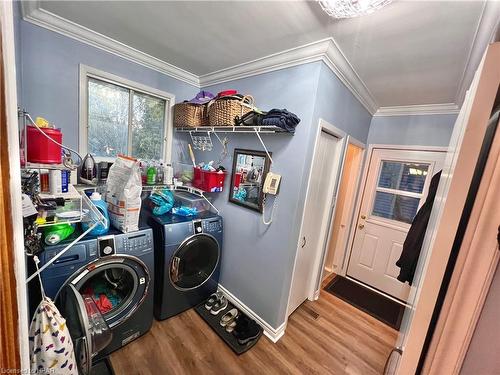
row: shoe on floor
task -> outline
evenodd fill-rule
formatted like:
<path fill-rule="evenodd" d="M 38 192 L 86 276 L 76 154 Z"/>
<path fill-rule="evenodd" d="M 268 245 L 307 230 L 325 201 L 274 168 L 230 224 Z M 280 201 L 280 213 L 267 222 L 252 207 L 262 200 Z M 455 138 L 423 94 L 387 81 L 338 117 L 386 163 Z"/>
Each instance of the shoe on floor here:
<path fill-rule="evenodd" d="M 234 321 L 232 321 L 232 322 L 226 325 L 225 328 L 226 332 L 228 333 L 232 333 L 234 330 L 236 326 L 236 322 Z"/>
<path fill-rule="evenodd" d="M 244 345 L 255 339 L 259 337 L 261 332 L 261 327 L 253 320 L 249 318 L 241 321 L 241 323 L 237 323 L 234 331 L 234 335 L 237 339 L 237 340 L 240 345 Z"/>
<path fill-rule="evenodd" d="M 228 304 L 227 299 L 223 296 L 215 302 L 212 307 L 210 311 L 210 312 L 212 315 L 216 315 L 227 308 Z"/>
<path fill-rule="evenodd" d="M 222 292 L 218 291 L 218 292 L 212 294 L 207 300 L 205 304 L 205 308 L 208 310 L 211 310 L 216 301 L 217 301 L 223 296 Z"/>
<path fill-rule="evenodd" d="M 220 325 L 224 327 L 233 323 L 239 314 L 239 311 L 235 308 L 234 308 L 230 310 L 222 316 L 220 321 Z"/>
<path fill-rule="evenodd" d="M 243 314 L 239 314 L 235 320 L 236 325 L 234 329 L 234 335 L 241 331 L 242 332 L 246 330 L 251 319 L 247 316 Z"/>

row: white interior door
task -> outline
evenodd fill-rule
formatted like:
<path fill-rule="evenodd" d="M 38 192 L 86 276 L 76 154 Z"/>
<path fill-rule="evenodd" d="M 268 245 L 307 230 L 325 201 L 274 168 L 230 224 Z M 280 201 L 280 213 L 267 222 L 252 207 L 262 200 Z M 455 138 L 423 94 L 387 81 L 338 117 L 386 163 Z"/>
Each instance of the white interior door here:
<path fill-rule="evenodd" d="M 357 222 L 352 251 L 347 270 L 347 275 L 383 292 L 406 302 L 411 286 L 396 279 L 400 270 L 395 263 L 399 259 L 405 239 L 414 217 L 420 207 L 425 201 L 429 184 L 433 175 L 442 169 L 443 164 L 446 153 L 440 152 L 381 149 L 374 149 L 372 155 L 369 167 L 359 215 Z"/>
<path fill-rule="evenodd" d="M 337 274 L 341 274 L 343 266 L 350 229 L 350 225 L 353 218 L 356 193 L 358 186 L 360 175 L 361 177 L 360 169 L 363 157 L 364 149 L 353 144 L 348 144 L 343 166 L 343 170 L 339 186 L 335 209 L 335 215 L 330 228 L 330 239 L 327 251 L 327 257 L 325 263 L 325 270 Z"/>
<path fill-rule="evenodd" d="M 336 190 L 335 183 L 338 179 L 340 160 L 344 142 L 339 138 L 325 131 L 321 131 L 316 145 L 307 195 L 299 246 L 297 252 L 288 305 L 288 315 L 292 313 L 300 304 L 309 297 L 314 287 L 319 270 L 327 230 L 332 207 L 335 202 L 332 192 Z"/>

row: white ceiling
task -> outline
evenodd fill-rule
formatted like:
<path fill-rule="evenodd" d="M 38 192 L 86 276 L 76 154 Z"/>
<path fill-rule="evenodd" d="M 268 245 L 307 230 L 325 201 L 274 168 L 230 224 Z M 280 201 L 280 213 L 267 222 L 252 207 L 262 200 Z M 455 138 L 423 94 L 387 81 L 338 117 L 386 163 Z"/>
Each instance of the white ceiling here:
<path fill-rule="evenodd" d="M 224 2 L 214 1 L 144 2 L 42 1 L 41 8 L 100 33 L 199 76 L 328 37 L 333 37 L 374 98 L 379 106 L 400 106 L 455 102 L 484 5 L 482 1 L 403 1 L 399 0 L 372 15 L 346 20 L 334 20 L 324 13 L 317 2 Z"/>

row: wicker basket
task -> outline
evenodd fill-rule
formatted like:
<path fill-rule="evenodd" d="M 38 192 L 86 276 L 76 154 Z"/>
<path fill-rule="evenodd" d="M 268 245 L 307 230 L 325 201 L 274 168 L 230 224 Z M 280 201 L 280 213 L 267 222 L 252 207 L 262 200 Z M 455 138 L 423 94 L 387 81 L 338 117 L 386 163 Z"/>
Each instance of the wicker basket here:
<path fill-rule="evenodd" d="M 201 126 L 208 125 L 207 105 L 196 104 L 188 103 L 179 103 L 174 105 L 174 127 L 197 127 Z"/>
<path fill-rule="evenodd" d="M 234 126 L 234 120 L 236 116 L 241 117 L 254 109 L 254 97 L 247 95 L 240 99 L 232 97 L 233 98 L 220 98 L 208 104 L 208 112 L 209 122 L 211 126 Z"/>

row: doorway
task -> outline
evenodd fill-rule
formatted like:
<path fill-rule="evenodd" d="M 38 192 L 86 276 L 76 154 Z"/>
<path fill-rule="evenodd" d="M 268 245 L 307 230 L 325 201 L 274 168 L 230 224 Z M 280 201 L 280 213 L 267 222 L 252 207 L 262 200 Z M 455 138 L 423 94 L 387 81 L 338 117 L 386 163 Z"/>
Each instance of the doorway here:
<path fill-rule="evenodd" d="M 342 272 L 343 265 L 346 259 L 346 252 L 355 205 L 355 199 L 360 177 L 364 151 L 364 147 L 356 142 L 350 138 L 347 145 L 337 198 L 335 214 L 330 226 L 328 244 L 326 250 L 322 280 L 325 280 L 334 274 L 338 274 Z"/>
<path fill-rule="evenodd" d="M 346 134 L 324 120 L 320 120 L 313 154 L 313 158 L 306 197 L 305 207 L 302 222 L 288 303 L 287 314 L 288 316 L 307 299 L 313 299 L 317 283 L 321 276 L 319 272 L 323 259 L 323 252 L 327 232 L 334 205 L 343 152 L 345 146 Z"/>
<path fill-rule="evenodd" d="M 354 223 L 355 227 L 354 239 L 347 269 L 347 276 L 358 281 L 405 304 L 410 291 L 410 286 L 397 279 L 400 269 L 395 265 L 400 256 L 405 239 L 414 217 L 418 210 L 425 201 L 431 177 L 442 169 L 446 153 L 437 151 L 404 150 L 400 149 L 373 149 L 367 175 L 358 217 Z"/>

